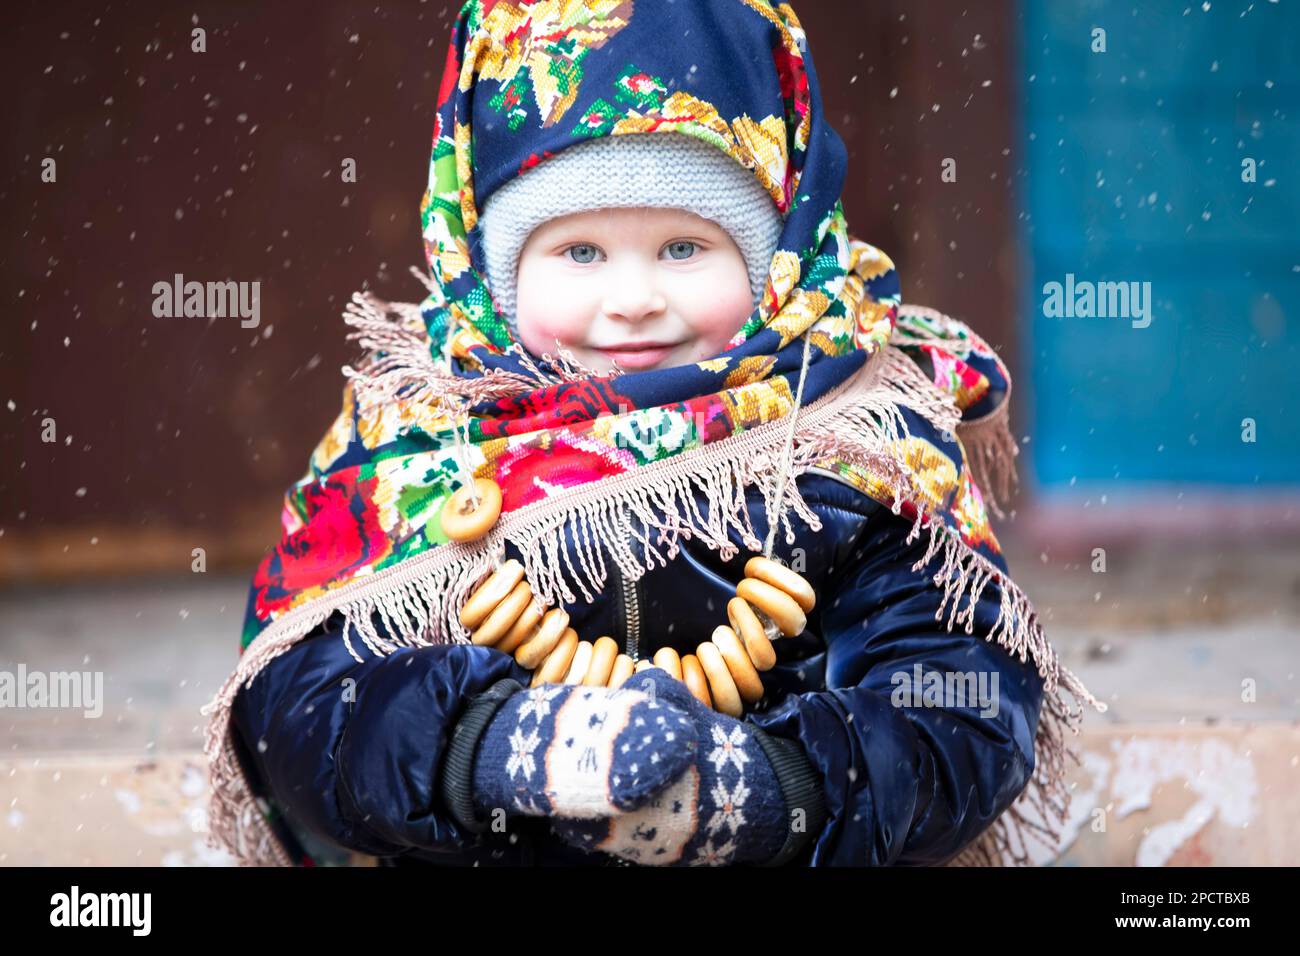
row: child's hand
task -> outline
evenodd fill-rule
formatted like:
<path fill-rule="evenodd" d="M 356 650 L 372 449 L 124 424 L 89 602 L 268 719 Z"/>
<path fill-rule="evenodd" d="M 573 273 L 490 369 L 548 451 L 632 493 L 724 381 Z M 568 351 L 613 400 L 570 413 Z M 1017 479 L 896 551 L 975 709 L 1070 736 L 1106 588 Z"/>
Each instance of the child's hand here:
<path fill-rule="evenodd" d="M 678 779 L 633 812 L 600 820 L 556 819 L 552 828 L 569 844 L 587 850 L 598 850 L 644 865 L 723 865 L 768 862 L 783 848 L 788 832 L 787 812 L 777 777 L 755 735 L 761 730 L 710 709 L 695 698 L 684 684 L 656 666 L 632 675 L 619 689 L 647 690 L 662 705 L 671 705 L 689 713 L 699 737 L 699 754 Z"/>
<path fill-rule="evenodd" d="M 505 815 L 558 816 L 588 820 L 613 816 L 636 808 L 675 781 L 694 760 L 698 739 L 693 721 L 678 708 L 629 687 L 616 689 L 577 685 L 543 684 L 509 697 L 489 722 L 478 745 L 473 774 L 475 809 L 488 816 L 504 810 Z"/>

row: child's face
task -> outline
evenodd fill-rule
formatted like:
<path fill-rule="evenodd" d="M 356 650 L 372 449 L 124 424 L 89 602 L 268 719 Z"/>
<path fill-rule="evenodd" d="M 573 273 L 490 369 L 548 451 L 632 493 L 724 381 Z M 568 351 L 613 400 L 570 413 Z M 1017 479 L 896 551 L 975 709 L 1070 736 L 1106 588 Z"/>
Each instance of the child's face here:
<path fill-rule="evenodd" d="M 738 331 L 754 308 L 745 260 L 732 238 L 718 225 L 683 209 L 639 207 L 590 210 L 550 220 L 532 232 L 520 254 L 517 282 L 517 324 L 522 344 L 536 356 L 555 351 L 556 339 L 583 364 L 600 372 L 611 371 L 615 360 L 624 370 L 641 370 L 687 364 L 717 355 Z"/>

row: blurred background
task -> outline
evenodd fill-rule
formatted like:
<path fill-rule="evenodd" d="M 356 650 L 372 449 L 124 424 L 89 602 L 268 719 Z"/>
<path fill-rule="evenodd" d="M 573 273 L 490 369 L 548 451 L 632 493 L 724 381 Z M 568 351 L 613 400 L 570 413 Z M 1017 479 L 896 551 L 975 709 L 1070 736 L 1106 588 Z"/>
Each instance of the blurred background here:
<path fill-rule="evenodd" d="M 1010 364 L 1022 486 L 1012 517 L 996 525 L 1016 577 L 1034 599 L 1064 660 L 1111 710 L 1089 717 L 1069 836 L 1045 864 L 1300 863 L 1297 669 L 1300 616 L 1300 310 L 1300 52 L 1296 4 L 1268 1 L 1137 7 L 1122 2 L 819 2 L 794 5 L 808 34 L 829 116 L 850 149 L 844 200 L 852 234 L 880 247 L 897 262 L 905 299 L 968 320 Z M 24 4 L 11 10 L 0 74 L 8 95 L 0 211 L 8 225 L 0 257 L 7 314 L 0 326 L 0 669 L 103 671 L 104 714 L 0 708 L 0 863 L 222 863 L 203 844 L 202 706 L 235 664 L 247 576 L 278 535 L 279 501 L 339 408 L 341 365 L 355 358 L 340 313 L 352 291 L 368 288 L 397 301 L 421 298 L 418 205 L 425 182 L 435 97 L 456 3 L 136 3 L 129 5 Z M 260 322 L 153 317 L 153 285 L 184 278 L 261 282 Z M 1044 285 L 1073 281 L 1150 283 L 1150 322 L 1047 314 Z M 340 180 L 344 159 L 356 159 L 356 182 Z M 205 52 L 191 50 L 194 28 L 205 30 Z"/>

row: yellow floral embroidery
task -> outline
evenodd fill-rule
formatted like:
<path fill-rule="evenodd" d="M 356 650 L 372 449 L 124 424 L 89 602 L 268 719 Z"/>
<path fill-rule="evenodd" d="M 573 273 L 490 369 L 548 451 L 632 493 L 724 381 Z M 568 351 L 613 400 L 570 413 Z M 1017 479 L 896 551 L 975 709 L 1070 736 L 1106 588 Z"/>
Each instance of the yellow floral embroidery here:
<path fill-rule="evenodd" d="M 747 428 L 775 420 L 783 416 L 793 406 L 793 397 L 788 383 L 783 376 L 770 380 L 755 382 L 732 391 L 725 389 L 720 393 L 720 397 L 738 428 Z"/>
<path fill-rule="evenodd" d="M 957 520 L 963 540 L 972 547 L 989 547 L 995 551 L 1000 551 L 1000 545 L 989 523 L 982 497 L 968 470 L 963 471 L 958 495 L 951 512 Z"/>
<path fill-rule="evenodd" d="M 890 451 L 906 464 L 913 477 L 924 503 L 925 510 L 933 512 L 942 508 L 958 484 L 957 468 L 948 456 L 923 439 L 909 437 L 890 444 Z"/>
<path fill-rule="evenodd" d="M 850 243 L 850 269 L 864 281 L 868 281 L 886 274 L 894 270 L 895 266 L 887 255 L 877 248 L 859 240 L 853 239 Z"/>
<path fill-rule="evenodd" d="M 476 73 L 483 78 L 510 81 L 521 69 L 527 70 L 543 127 L 550 127 L 562 118 L 578 97 L 581 74 L 578 62 L 586 50 L 598 48 L 627 25 L 633 9 L 632 0 L 540 0 L 524 7 L 501 1 L 491 7 L 478 33 L 467 42 L 459 83 L 461 91 L 471 88 Z M 556 43 L 562 40 L 576 48 L 572 54 L 560 50 Z"/>
<path fill-rule="evenodd" d="M 957 466 L 945 454 L 923 439 L 909 437 L 886 445 L 889 454 L 904 464 L 911 475 L 919 497 L 917 503 L 925 512 L 933 514 L 942 509 L 958 484 Z M 822 467 L 830 468 L 866 494 L 878 501 L 890 501 L 893 497 L 893 487 L 864 468 L 832 457 L 816 463 Z"/>
<path fill-rule="evenodd" d="M 870 349 L 876 343 L 889 338 L 891 306 L 874 300 L 868 300 L 857 309 L 857 319 L 855 325 L 855 334 L 860 347 Z"/>
<path fill-rule="evenodd" d="M 830 300 L 825 293 L 818 291 L 810 291 L 803 289 L 794 289 L 782 310 L 771 321 L 768 327 L 778 332 L 782 338 L 776 348 L 783 348 L 794 338 L 798 336 L 823 314 L 829 306 Z"/>
<path fill-rule="evenodd" d="M 454 148 L 457 176 L 460 186 L 458 199 L 460 204 L 463 229 L 467 232 L 473 229 L 477 222 L 477 211 L 474 201 L 474 183 L 471 126 L 458 122 L 454 124 Z M 464 258 L 458 262 L 459 271 L 453 275 L 458 275 L 468 267 L 469 258 L 467 245 L 463 235 L 456 237 L 458 250 Z"/>
<path fill-rule="evenodd" d="M 477 345 L 491 345 L 484 334 L 462 317 L 459 323 L 460 326 L 452 336 L 450 342 L 450 349 L 451 355 L 475 368 L 481 367 L 478 359 L 469 352 L 470 348 Z M 454 303 L 449 307 L 454 314 L 458 311 Z"/>
<path fill-rule="evenodd" d="M 725 150 L 743 164 L 735 149 L 733 136 L 726 121 L 722 119 L 713 105 L 686 92 L 678 91 L 667 98 L 661 108 L 642 114 L 633 110 L 626 116 L 616 121 L 612 129 L 612 135 L 653 132 L 654 133 L 696 135 L 692 133 L 684 133 L 686 128 L 698 129 L 701 134 L 699 138 Z M 665 121 L 676 125 L 665 125 Z"/>
<path fill-rule="evenodd" d="M 801 266 L 799 256 L 791 251 L 777 249 L 770 266 L 767 288 L 771 290 L 771 297 L 765 294 L 760 317 L 765 323 L 770 317 L 770 303 L 783 304 L 790 292 L 798 283 L 801 273 Z"/>
<path fill-rule="evenodd" d="M 384 402 L 368 410 L 358 417 L 358 433 L 364 445 L 368 448 L 373 449 L 389 443 L 412 428 L 417 428 L 429 435 L 434 435 L 451 427 L 451 419 L 434 407 L 424 403 L 415 403 L 395 400 Z"/>
<path fill-rule="evenodd" d="M 312 466 L 318 472 L 326 472 L 336 460 L 344 454 L 351 439 L 353 431 L 353 422 L 354 398 L 350 381 L 343 391 L 342 411 L 318 444 L 312 455 Z"/>
<path fill-rule="evenodd" d="M 732 128 L 743 152 L 752 158 L 748 161 L 742 160 L 743 165 L 753 168 L 760 182 L 778 204 L 784 202 L 784 182 L 789 162 L 786 145 L 786 132 L 784 123 L 780 118 L 771 115 L 756 123 L 750 116 L 742 115 L 733 121 Z"/>
<path fill-rule="evenodd" d="M 726 378 L 723 384 L 723 388 L 732 388 L 741 386 L 764 379 L 776 362 L 775 356 L 771 355 L 745 357 Z"/>

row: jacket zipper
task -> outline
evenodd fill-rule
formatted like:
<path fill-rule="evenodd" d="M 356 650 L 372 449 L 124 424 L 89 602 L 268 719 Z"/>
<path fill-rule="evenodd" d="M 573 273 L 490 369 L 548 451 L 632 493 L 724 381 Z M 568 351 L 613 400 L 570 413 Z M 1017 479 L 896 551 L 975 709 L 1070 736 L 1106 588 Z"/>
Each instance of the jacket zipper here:
<path fill-rule="evenodd" d="M 634 664 L 639 660 L 640 617 L 640 605 L 637 582 L 631 581 L 620 575 L 622 590 L 626 636 L 626 652 Z"/>
<path fill-rule="evenodd" d="M 622 620 L 624 635 L 624 649 L 635 665 L 639 656 L 640 620 L 640 603 L 637 582 L 628 580 L 620 571 L 616 565 L 612 565 L 613 571 L 619 582 L 620 615 L 615 620 Z M 625 867 L 635 866 L 634 862 L 611 855 L 610 865 Z"/>

